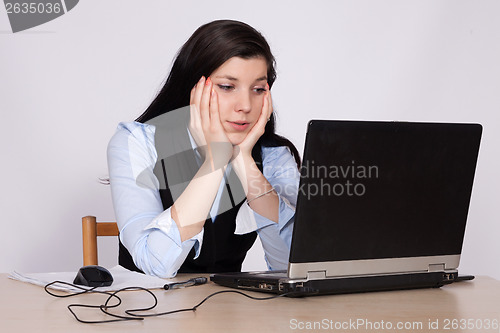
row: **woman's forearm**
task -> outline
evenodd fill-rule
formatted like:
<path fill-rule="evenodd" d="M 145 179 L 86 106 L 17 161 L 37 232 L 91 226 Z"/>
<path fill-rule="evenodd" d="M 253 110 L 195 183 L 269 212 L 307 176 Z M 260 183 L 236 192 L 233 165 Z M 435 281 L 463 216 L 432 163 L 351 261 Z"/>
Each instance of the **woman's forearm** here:
<path fill-rule="evenodd" d="M 213 170 L 211 163 L 207 161 L 202 164 L 199 170 L 183 192 L 174 203 L 171 210 L 172 218 L 175 222 L 179 230 L 182 241 L 189 239 L 201 231 L 206 220 L 214 200 L 217 194 L 224 172 L 224 168 L 221 168 Z"/>
<path fill-rule="evenodd" d="M 259 169 L 254 160 L 251 156 L 245 156 L 244 154 L 240 154 L 233 160 L 232 164 L 241 182 L 250 206 L 255 212 L 277 223 L 279 216 L 279 199 L 277 193 L 273 189 L 272 185 L 267 180 Z"/>

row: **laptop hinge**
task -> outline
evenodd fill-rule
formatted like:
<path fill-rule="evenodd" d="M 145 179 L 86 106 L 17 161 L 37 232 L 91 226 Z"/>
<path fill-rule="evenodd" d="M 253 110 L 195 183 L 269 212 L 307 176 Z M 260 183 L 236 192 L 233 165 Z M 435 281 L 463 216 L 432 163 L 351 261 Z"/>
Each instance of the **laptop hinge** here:
<path fill-rule="evenodd" d="M 429 264 L 428 268 L 428 272 L 434 272 L 445 271 L 445 264 L 443 263 L 439 264 Z"/>
<path fill-rule="evenodd" d="M 307 274 L 307 279 L 310 280 L 326 279 L 326 271 L 309 271 Z"/>

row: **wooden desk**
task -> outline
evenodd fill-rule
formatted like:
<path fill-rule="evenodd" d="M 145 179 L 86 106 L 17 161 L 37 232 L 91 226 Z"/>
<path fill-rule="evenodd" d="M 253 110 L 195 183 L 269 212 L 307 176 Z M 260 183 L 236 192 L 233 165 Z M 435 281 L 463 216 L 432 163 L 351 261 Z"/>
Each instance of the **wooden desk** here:
<path fill-rule="evenodd" d="M 316 332 L 451 332 L 500 332 L 500 281 L 487 277 L 478 277 L 475 281 L 457 283 L 437 289 L 429 289 L 323 296 L 300 298 L 281 298 L 265 301 L 256 301 L 234 294 L 219 295 L 203 304 L 195 313 L 188 312 L 137 321 L 90 325 L 78 323 L 65 307 L 71 303 L 102 304 L 105 295 L 84 295 L 63 299 L 51 297 L 40 287 L 17 281 L 9 280 L 5 274 L 0 274 L 0 331 L 9 333 L 36 332 L 142 332 Z M 195 305 L 210 293 L 225 289 L 210 282 L 205 285 L 169 291 L 159 290 L 153 291 L 158 298 L 159 304 L 155 311 L 161 312 Z M 125 292 L 122 297 L 128 308 L 135 308 L 151 304 L 152 297 L 142 292 Z M 110 319 L 101 315 L 98 310 L 90 312 L 83 310 L 79 314 L 87 319 Z M 460 329 L 461 319 L 464 324 L 476 329 Z M 487 320 L 496 328 L 486 329 Z M 396 329 L 398 324 L 406 325 L 407 329 Z M 440 326 L 430 330 L 429 324 Z M 254 292 L 255 297 L 266 295 Z"/>

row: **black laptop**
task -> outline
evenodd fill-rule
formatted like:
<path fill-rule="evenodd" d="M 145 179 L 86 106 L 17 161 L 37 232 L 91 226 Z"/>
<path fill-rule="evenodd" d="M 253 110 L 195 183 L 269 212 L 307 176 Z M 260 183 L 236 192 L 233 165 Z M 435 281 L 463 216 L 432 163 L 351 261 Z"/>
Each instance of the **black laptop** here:
<path fill-rule="evenodd" d="M 299 295 L 328 294 L 433 287 L 440 287 L 458 280 L 458 269 L 482 131 L 480 124 L 391 122 L 311 120 L 308 124 L 291 247 L 287 271 L 223 273 L 211 274 L 211 280 L 224 286 L 282 294 Z"/>

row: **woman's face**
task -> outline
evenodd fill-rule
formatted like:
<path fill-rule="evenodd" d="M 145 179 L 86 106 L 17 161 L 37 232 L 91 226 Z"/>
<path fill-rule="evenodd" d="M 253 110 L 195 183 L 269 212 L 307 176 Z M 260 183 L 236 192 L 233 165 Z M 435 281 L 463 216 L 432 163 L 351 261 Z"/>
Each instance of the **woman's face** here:
<path fill-rule="evenodd" d="M 220 118 L 222 124 L 228 138 L 233 145 L 238 145 L 244 140 L 247 134 L 255 124 L 260 116 L 267 82 L 267 64 L 264 58 L 259 57 L 257 58 L 244 59 L 239 57 L 233 57 L 228 60 L 213 72 L 210 76 L 217 94 L 218 98 Z"/>

